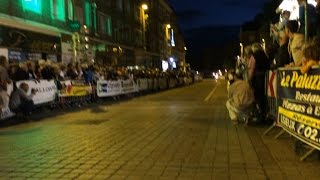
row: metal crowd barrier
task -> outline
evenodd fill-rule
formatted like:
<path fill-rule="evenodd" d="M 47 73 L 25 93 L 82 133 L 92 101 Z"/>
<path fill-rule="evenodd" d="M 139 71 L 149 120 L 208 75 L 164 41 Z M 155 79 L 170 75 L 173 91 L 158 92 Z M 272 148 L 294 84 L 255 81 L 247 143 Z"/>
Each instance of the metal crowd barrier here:
<path fill-rule="evenodd" d="M 21 81 L 15 82 L 16 87 L 23 82 L 27 83 L 29 86 L 29 94 L 32 88 L 39 90 L 33 98 L 36 106 L 55 106 L 61 108 L 68 107 L 81 106 L 95 101 L 100 98 L 97 93 L 98 89 L 98 84 L 85 84 L 84 81 L 74 81 L 70 80 L 64 81 L 57 81 L 49 80 L 51 81 L 43 80 L 38 81 L 32 80 L 25 81 Z M 173 88 L 178 86 L 176 79 L 168 78 L 147 78 L 147 85 L 145 84 L 146 89 L 140 91 L 140 92 L 149 91 L 153 92 L 154 91 L 163 90 Z M 4 119 L 11 118 L 13 115 L 9 108 L 9 100 L 6 100 L 6 104 L 2 108 L 0 114 L 0 119 Z M 134 90 L 126 93 L 138 93 L 139 89 L 134 88 Z M 12 93 L 13 85 L 8 86 L 12 88 L 7 92 L 8 96 Z M 138 86 L 136 82 L 134 82 L 134 86 Z M 59 83 L 61 87 L 58 88 L 57 83 Z M 88 90 L 90 87 L 90 91 L 86 92 L 86 88 Z M 103 89 L 102 87 L 99 88 Z"/>

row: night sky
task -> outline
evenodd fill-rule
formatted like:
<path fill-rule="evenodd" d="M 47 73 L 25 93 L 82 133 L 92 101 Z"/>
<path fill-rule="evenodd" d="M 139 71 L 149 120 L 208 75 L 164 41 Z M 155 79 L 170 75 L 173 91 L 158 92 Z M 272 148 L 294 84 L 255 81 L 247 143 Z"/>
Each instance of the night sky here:
<path fill-rule="evenodd" d="M 216 50 L 218 52 L 220 48 L 228 43 L 233 42 L 238 44 L 237 39 L 238 41 L 240 27 L 243 23 L 252 20 L 258 13 L 262 12 L 263 5 L 272 0 L 169 0 L 177 15 L 179 23 L 183 33 L 187 46 L 190 50 L 187 55 L 187 61 L 192 61 L 190 63 L 198 68 L 207 69 L 212 69 L 222 65 L 223 61 L 213 60 L 207 52 Z M 224 58 L 222 54 L 216 54 L 214 55 L 220 59 Z M 204 61 L 210 61 L 209 63 Z"/>

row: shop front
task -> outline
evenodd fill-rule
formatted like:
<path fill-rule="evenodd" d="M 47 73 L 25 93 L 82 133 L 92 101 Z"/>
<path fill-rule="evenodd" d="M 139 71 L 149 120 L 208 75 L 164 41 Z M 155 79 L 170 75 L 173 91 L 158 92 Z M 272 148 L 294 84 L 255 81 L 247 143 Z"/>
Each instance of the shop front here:
<path fill-rule="evenodd" d="M 4 26 L 0 26 L 0 46 L 2 47 L 1 54 L 7 57 L 10 62 L 20 62 L 28 60 L 35 60 L 44 59 L 54 61 L 56 62 L 61 60 L 61 50 L 60 37 L 48 35 L 30 31 Z"/>

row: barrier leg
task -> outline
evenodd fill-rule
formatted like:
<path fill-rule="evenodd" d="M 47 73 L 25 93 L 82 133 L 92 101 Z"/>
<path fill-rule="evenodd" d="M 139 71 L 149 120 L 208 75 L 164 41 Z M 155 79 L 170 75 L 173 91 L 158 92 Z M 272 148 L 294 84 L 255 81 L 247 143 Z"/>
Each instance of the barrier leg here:
<path fill-rule="evenodd" d="M 277 127 L 276 124 L 277 123 L 273 123 L 269 128 L 264 131 L 263 135 L 267 136 L 266 135 L 274 128 Z"/>
<path fill-rule="evenodd" d="M 282 129 L 274 138 L 277 139 L 286 131 Z"/>
<path fill-rule="evenodd" d="M 316 149 L 311 147 L 311 149 L 308 149 L 310 150 L 306 152 L 300 159 L 300 161 L 303 161 L 314 152 L 316 151 Z"/>

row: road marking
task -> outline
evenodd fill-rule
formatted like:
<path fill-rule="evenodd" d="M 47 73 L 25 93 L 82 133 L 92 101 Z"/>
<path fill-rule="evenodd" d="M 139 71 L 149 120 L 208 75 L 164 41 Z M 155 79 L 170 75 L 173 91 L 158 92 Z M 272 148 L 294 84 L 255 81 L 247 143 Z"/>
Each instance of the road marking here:
<path fill-rule="evenodd" d="M 203 100 L 206 102 L 209 100 L 217 88 L 218 84 L 218 82 L 216 85 L 206 98 Z"/>

